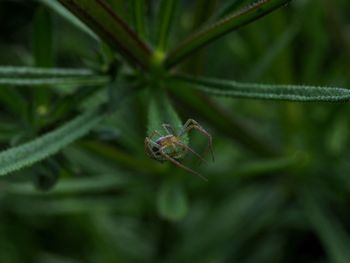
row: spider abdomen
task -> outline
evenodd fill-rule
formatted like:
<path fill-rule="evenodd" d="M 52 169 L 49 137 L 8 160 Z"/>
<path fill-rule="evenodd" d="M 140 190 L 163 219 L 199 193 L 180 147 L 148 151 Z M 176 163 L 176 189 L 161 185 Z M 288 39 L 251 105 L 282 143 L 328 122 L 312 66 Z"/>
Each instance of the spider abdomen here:
<path fill-rule="evenodd" d="M 187 150 L 183 147 L 179 146 L 178 142 L 181 141 L 179 140 L 181 139 L 174 135 L 167 135 L 159 138 L 155 141 L 156 145 L 153 145 L 150 150 L 152 151 L 152 155 L 155 159 L 159 161 L 163 161 L 167 160 L 166 156 L 163 155 L 165 154 L 175 159 L 180 159 L 186 154 Z"/>

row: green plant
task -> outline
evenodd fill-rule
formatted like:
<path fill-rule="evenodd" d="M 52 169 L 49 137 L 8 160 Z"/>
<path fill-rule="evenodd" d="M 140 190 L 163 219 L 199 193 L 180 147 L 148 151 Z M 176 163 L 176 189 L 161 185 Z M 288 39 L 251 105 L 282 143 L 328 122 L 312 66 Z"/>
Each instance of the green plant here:
<path fill-rule="evenodd" d="M 111 242 L 126 238 L 126 244 L 117 244 L 119 256 L 124 259 L 143 260 L 130 247 L 142 252 L 150 260 L 157 257 L 150 246 L 141 241 L 140 236 L 118 231 L 107 211 L 114 206 L 118 213 L 142 217 L 153 216 L 146 213 L 154 203 L 167 231 L 165 240 L 172 240 L 175 248 L 163 257 L 174 263 L 197 258 L 208 247 L 215 247 L 209 256 L 220 260 L 221 251 L 226 249 L 223 240 L 231 239 L 234 232 L 241 240 L 247 240 L 263 231 L 267 221 L 275 216 L 281 208 L 286 206 L 292 195 L 300 192 L 298 199 L 305 213 L 298 208 L 290 208 L 284 220 L 297 220 L 292 216 L 295 211 L 309 218 L 333 262 L 345 262 L 349 257 L 345 246 L 335 244 L 348 244 L 347 235 L 341 235 L 341 225 L 326 213 L 327 209 L 319 205 L 315 196 L 308 191 L 309 180 L 298 176 L 315 170 L 325 156 L 319 157 L 318 151 L 311 147 L 305 150 L 307 143 L 297 148 L 299 137 L 293 137 L 292 132 L 302 133 L 300 127 L 308 123 L 299 116 L 311 119 L 295 102 L 330 103 L 349 102 L 350 90 L 343 88 L 288 84 L 266 84 L 258 78 L 281 49 L 294 38 L 300 27 L 300 21 L 291 25 L 260 61 L 249 59 L 249 64 L 257 62 L 250 72 L 236 81 L 219 77 L 211 78 L 203 74 L 203 57 L 212 56 L 205 63 L 214 61 L 215 52 L 201 53 L 208 45 L 238 29 L 259 19 L 288 4 L 291 0 L 260 0 L 249 4 L 243 0 L 229 0 L 212 14 L 210 6 L 216 1 L 198 0 L 192 23 L 195 29 L 183 32 L 174 19 L 178 5 L 191 5 L 173 0 L 162 0 L 152 9 L 152 3 L 144 0 L 121 1 L 89 0 L 40 0 L 35 13 L 33 41 L 34 66 L 0 66 L 0 100 L 7 114 L 1 117 L 9 124 L 1 126 L 1 143 L 8 148 L 0 153 L 0 175 L 14 175 L 22 178 L 29 174 L 33 177 L 38 190 L 49 190 L 44 196 L 68 195 L 78 193 L 94 194 L 107 191 L 106 196 L 96 201 L 91 197 L 81 203 L 69 199 L 33 202 L 33 211 L 26 210 L 27 203 L 20 201 L 16 211 L 25 214 L 35 213 L 43 209 L 50 215 L 97 209 L 102 215 L 90 218 L 98 232 Z M 209 171 L 211 184 L 200 187 L 182 171 L 166 164 L 160 164 L 147 158 L 143 150 L 143 139 L 152 131 L 160 128 L 162 123 L 168 123 L 175 127 L 182 127 L 182 119 L 193 118 L 193 114 L 215 131 L 219 142 L 221 136 L 239 147 L 243 157 L 233 150 L 219 153 L 219 164 Z M 82 39 L 89 39 L 97 53 L 86 62 L 87 68 L 56 68 L 51 14 L 46 7 L 60 15 L 86 35 Z M 248 107 L 259 107 L 268 101 L 281 101 L 285 134 L 290 140 L 274 143 L 255 129 L 251 129 L 242 119 L 227 109 L 233 106 L 226 101 L 216 101 L 215 97 L 254 99 Z M 183 236 L 170 237 L 176 230 L 168 223 L 182 221 L 189 214 L 189 200 L 193 195 L 208 191 L 220 193 L 216 188 L 230 192 L 223 181 L 212 179 L 214 174 L 222 174 L 232 185 L 232 191 L 238 191 L 212 210 L 199 202 L 193 206 L 192 221 L 179 227 Z M 338 132 L 330 144 L 334 152 L 341 151 L 347 132 L 340 117 L 334 121 Z M 41 192 L 19 184 L 10 184 L 5 188 L 9 196 L 41 196 Z M 276 82 L 293 82 L 287 56 L 279 62 L 280 77 Z M 257 184 L 259 175 L 280 173 L 292 175 L 285 180 L 279 178 L 267 186 Z M 237 155 L 247 163 L 237 167 L 223 166 L 220 172 L 220 161 Z M 267 237 L 266 247 L 258 248 L 262 251 L 277 251 L 275 240 L 283 237 L 276 235 Z M 322 56 L 322 51 L 315 53 L 303 67 L 303 73 L 312 75 L 314 59 Z M 246 232 L 242 231 L 243 222 L 256 218 L 255 227 Z M 238 183 L 245 178 L 258 178 L 252 185 L 245 185 L 241 190 Z M 185 137 L 185 144 L 202 145 L 197 137 Z M 81 39 L 69 48 L 76 52 L 85 44 Z M 114 186 L 119 189 L 116 198 L 107 196 Z M 123 197 L 123 190 L 136 188 L 132 195 Z M 244 50 L 239 44 L 241 36 L 237 35 L 235 50 Z M 239 68 L 235 67 L 229 75 L 239 76 Z M 175 38 L 186 33 L 190 35 L 180 42 Z M 93 174 L 74 180 L 72 175 Z M 211 216 L 205 221 L 196 211 Z M 147 195 L 156 191 L 156 202 Z M 340 104 L 326 106 L 335 111 Z M 223 261 L 233 258 L 231 251 Z M 250 100 L 238 100 L 241 106 Z M 115 229 L 116 237 L 108 230 Z M 139 231 L 147 237 L 147 231 Z M 202 236 L 195 235 L 203 230 Z M 97 233 L 90 233 L 92 239 Z M 177 237 L 184 242 L 176 242 Z M 158 192 L 152 186 L 153 182 Z"/>
<path fill-rule="evenodd" d="M 14 86 L 37 86 L 52 85 L 93 86 L 106 85 L 116 78 L 123 79 L 127 77 L 112 68 L 115 63 L 113 52 L 119 53 L 129 64 L 134 70 L 131 76 L 137 84 L 131 84 L 124 80 L 120 85 L 146 87 L 150 90 L 150 97 L 161 97 L 161 93 L 172 85 L 174 90 L 179 85 L 198 89 L 211 95 L 276 100 L 334 102 L 350 100 L 350 92 L 346 89 L 322 87 L 271 85 L 240 83 L 211 79 L 196 79 L 189 76 L 180 76 L 169 71 L 197 50 L 220 37 L 275 10 L 290 1 L 284 0 L 266 0 L 258 1 L 245 8 L 210 25 L 193 34 L 169 52 L 165 51 L 172 15 L 174 11 L 174 1 L 164 1 L 159 10 L 159 27 L 157 31 L 158 47 L 154 50 L 140 38 L 145 36 L 145 23 L 143 13 L 144 5 L 143 1 L 135 1 L 135 28 L 140 33 L 139 37 L 131 28 L 112 8 L 106 1 L 67 1 L 63 0 L 59 2 L 82 20 L 94 32 L 89 34 L 109 44 L 112 50 L 108 51 L 109 58 L 101 72 L 95 73 L 88 70 L 5 67 L 0 68 L 1 79 L 0 84 Z M 86 113 L 87 117 L 73 121 L 53 132 L 24 145 L 2 152 L 0 156 L 1 174 L 5 174 L 41 160 L 56 152 L 88 132 L 102 119 L 104 112 L 98 109 L 97 114 Z M 174 123 L 173 118 L 177 119 L 175 126 L 179 126 L 179 120 L 174 111 L 174 118 L 169 115 L 167 119 L 157 120 L 150 115 L 149 124 L 155 129 L 159 129 L 161 123 Z M 42 1 L 70 20 L 75 19 L 56 2 Z M 79 22 L 74 23 L 85 31 L 92 32 Z M 87 120 L 93 124 L 81 126 Z M 42 29 L 38 34 L 45 34 L 46 29 Z M 45 21 L 41 21 L 39 27 L 45 26 Z M 45 38 L 47 36 L 38 36 L 38 43 L 41 37 Z M 53 139 L 46 140 L 51 134 Z M 38 52 L 46 52 L 38 48 Z M 60 136 L 61 140 L 57 140 L 56 136 Z M 33 151 L 39 154 L 32 155 Z M 112 100 L 110 104 L 116 104 Z M 105 111 L 109 112 L 107 106 Z M 171 107 L 167 101 L 167 105 Z"/>

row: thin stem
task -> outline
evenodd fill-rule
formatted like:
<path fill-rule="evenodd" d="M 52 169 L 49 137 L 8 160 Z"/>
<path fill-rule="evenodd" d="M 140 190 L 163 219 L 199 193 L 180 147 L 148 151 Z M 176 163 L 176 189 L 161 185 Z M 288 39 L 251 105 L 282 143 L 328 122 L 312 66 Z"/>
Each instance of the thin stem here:
<path fill-rule="evenodd" d="M 245 8 L 215 23 L 192 35 L 179 44 L 174 50 L 170 52 L 165 62 L 165 67 L 170 68 L 176 65 L 187 57 L 193 54 L 195 51 L 232 31 L 237 29 L 264 16 L 280 7 L 285 5 L 292 0 L 260 0 Z"/>
<path fill-rule="evenodd" d="M 149 67 L 151 52 L 149 48 L 126 23 L 121 17 L 117 15 L 107 3 L 103 0 L 97 0 L 93 1 L 89 0 L 59 0 L 64 6 L 77 16 L 84 22 L 97 34 L 113 48 L 124 56 L 133 66 L 142 68 L 147 70 Z"/>

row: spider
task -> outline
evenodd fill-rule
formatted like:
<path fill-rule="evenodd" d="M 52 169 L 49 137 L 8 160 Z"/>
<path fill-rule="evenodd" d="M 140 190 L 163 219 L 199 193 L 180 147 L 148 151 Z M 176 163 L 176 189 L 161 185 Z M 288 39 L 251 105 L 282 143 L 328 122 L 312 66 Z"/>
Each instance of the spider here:
<path fill-rule="evenodd" d="M 151 133 L 150 136 L 145 138 L 145 151 L 151 158 L 161 162 L 165 161 L 169 161 L 181 168 L 205 180 L 208 180 L 197 172 L 186 166 L 180 163 L 179 160 L 185 156 L 188 151 L 195 155 L 202 163 L 207 161 L 200 155 L 182 141 L 184 135 L 192 129 L 196 129 L 208 138 L 208 144 L 204 154 L 209 150 L 210 150 L 213 161 L 214 161 L 214 157 L 212 149 L 212 138 L 210 134 L 199 125 L 196 121 L 189 118 L 177 134 L 172 127 L 168 124 L 161 124 L 167 135 L 162 135 L 156 130 Z M 156 134 L 158 136 L 156 140 L 153 140 L 153 138 Z"/>

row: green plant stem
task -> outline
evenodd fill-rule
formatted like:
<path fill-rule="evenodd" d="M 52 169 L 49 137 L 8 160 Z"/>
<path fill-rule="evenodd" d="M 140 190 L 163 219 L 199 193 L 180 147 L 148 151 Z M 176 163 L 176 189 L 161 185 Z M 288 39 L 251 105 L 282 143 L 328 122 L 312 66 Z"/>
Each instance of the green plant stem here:
<path fill-rule="evenodd" d="M 124 20 L 118 16 L 104 0 L 97 0 L 93 1 L 89 0 L 59 0 L 63 5 L 78 17 L 92 29 L 97 34 L 113 48 L 124 56 L 133 66 L 148 69 L 149 67 L 151 52 L 149 48 L 127 24 Z"/>
<path fill-rule="evenodd" d="M 192 35 L 179 44 L 175 49 L 171 51 L 166 59 L 165 64 L 166 68 L 170 68 L 176 65 L 188 56 L 192 55 L 195 51 L 220 37 L 249 23 L 258 19 L 264 16 L 280 7 L 285 5 L 292 0 L 260 0 L 237 12 L 217 22 L 212 25 L 207 27 Z"/>

